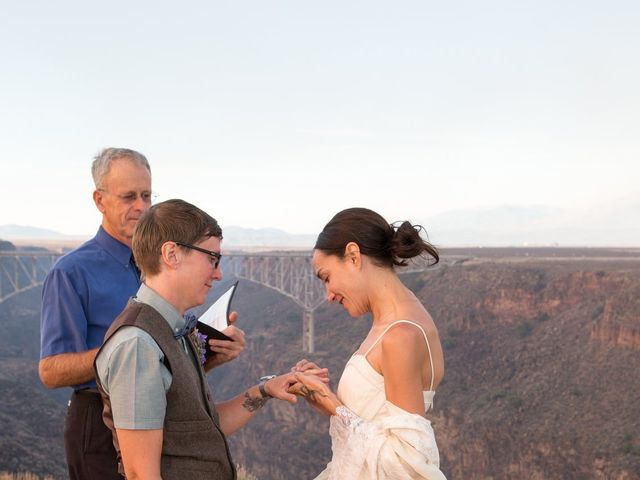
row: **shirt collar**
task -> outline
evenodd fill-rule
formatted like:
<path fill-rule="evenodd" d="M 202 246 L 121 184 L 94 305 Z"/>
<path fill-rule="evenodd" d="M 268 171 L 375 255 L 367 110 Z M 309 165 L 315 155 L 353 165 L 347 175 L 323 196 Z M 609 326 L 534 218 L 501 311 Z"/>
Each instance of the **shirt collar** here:
<path fill-rule="evenodd" d="M 180 315 L 175 308 L 155 291 L 143 283 L 142 283 L 136 295 L 135 300 L 148 305 L 155 309 L 167 321 L 173 332 L 178 332 L 183 328 L 186 322 L 184 317 Z"/>
<path fill-rule="evenodd" d="M 95 238 L 96 242 L 107 252 L 111 255 L 121 264 L 126 267 L 130 263 L 132 254 L 131 248 L 121 242 L 110 235 L 100 226 Z"/>

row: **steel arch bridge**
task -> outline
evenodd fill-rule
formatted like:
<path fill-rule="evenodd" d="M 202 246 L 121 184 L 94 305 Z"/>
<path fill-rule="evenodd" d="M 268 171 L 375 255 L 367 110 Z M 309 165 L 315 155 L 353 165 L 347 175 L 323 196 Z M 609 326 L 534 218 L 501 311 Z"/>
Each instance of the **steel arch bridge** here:
<path fill-rule="evenodd" d="M 325 302 L 326 298 L 323 285 L 316 277 L 311 261 L 310 253 L 295 253 L 282 252 L 278 253 L 243 254 L 239 253 L 227 254 L 223 257 L 223 269 L 225 273 L 266 286 L 291 299 L 303 309 L 302 322 L 302 347 L 304 352 L 314 353 L 314 311 Z M 0 303 L 14 296 L 43 284 L 44 278 L 55 262 L 62 254 L 51 252 L 40 252 L 15 251 L 11 252 L 0 252 Z M 420 262 L 401 269 L 401 273 L 405 273 L 424 270 L 427 266 L 426 262 Z"/>
<path fill-rule="evenodd" d="M 236 277 L 255 282 L 272 289 L 291 299 L 303 309 L 302 322 L 303 326 L 302 337 L 302 347 L 304 352 L 314 352 L 314 312 L 326 299 L 323 285 L 317 278 L 311 264 L 311 257 L 309 253 L 264 253 L 262 254 L 234 254 L 223 257 L 225 273 L 230 273 Z"/>
<path fill-rule="evenodd" d="M 62 254 L 52 252 L 34 251 L 7 252 L 0 252 L 0 303 L 14 296 L 33 288 L 40 286 L 43 282 L 46 275 L 54 263 Z"/>

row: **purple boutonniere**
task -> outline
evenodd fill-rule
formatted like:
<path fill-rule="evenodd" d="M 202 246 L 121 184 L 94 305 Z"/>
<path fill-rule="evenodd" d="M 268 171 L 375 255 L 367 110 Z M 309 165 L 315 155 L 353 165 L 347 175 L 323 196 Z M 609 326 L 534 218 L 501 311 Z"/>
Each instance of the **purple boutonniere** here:
<path fill-rule="evenodd" d="M 191 336 L 193 343 L 196 348 L 199 358 L 201 364 L 203 365 L 206 361 L 206 350 L 207 346 L 206 339 L 207 341 L 207 336 L 199 332 L 197 328 L 192 331 Z"/>

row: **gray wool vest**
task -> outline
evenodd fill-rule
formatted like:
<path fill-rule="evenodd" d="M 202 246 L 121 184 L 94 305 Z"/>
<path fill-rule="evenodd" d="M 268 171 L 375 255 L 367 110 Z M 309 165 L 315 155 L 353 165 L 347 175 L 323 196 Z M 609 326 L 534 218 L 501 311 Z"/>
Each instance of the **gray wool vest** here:
<path fill-rule="evenodd" d="M 167 403 L 163 431 L 163 441 L 161 459 L 161 475 L 164 480 L 236 480 L 236 474 L 226 439 L 220 428 L 219 418 L 207 384 L 203 369 L 197 368 L 176 339 L 167 321 L 154 309 L 148 305 L 130 300 L 127 306 L 108 329 L 98 355 L 115 332 L 124 326 L 135 326 L 147 332 L 156 342 L 165 355 L 164 363 L 172 374 L 172 383 L 166 394 Z M 97 377 L 97 385 L 103 401 L 103 420 L 112 432 L 114 445 L 118 456 L 120 473 L 124 475 L 124 467 L 122 463 L 118 440 L 114 425 L 110 400 Z M 187 339 L 187 344 L 197 358 L 191 339 Z"/>

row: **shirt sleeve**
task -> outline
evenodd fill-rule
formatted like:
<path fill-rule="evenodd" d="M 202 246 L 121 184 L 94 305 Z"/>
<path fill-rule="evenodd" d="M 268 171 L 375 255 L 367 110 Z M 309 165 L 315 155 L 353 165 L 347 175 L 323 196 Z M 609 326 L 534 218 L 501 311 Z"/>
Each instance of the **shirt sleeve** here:
<path fill-rule="evenodd" d="M 152 338 L 144 331 L 135 327 L 123 327 L 109 341 L 99 356 L 96 365 L 101 383 L 110 398 L 115 428 L 140 430 L 163 429 L 166 408 L 166 394 L 171 384 L 171 374 L 163 362 L 164 354 Z"/>
<path fill-rule="evenodd" d="M 87 351 L 87 330 L 88 324 L 80 295 L 73 284 L 68 274 L 64 270 L 53 268 L 44 282 L 41 318 L 41 345 L 40 358 L 62 353 L 72 353 Z"/>
<path fill-rule="evenodd" d="M 384 408 L 388 410 L 387 414 L 378 419 L 367 421 L 359 417 L 345 407 L 340 407 L 336 415 L 332 416 L 330 422 L 330 430 L 332 441 L 333 458 L 329 467 L 329 479 L 337 478 L 416 478 L 434 480 L 446 480 L 439 468 L 439 454 L 430 422 L 422 416 L 408 413 L 387 401 Z"/>

